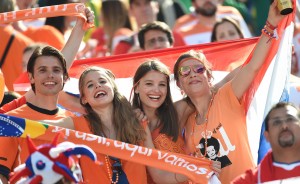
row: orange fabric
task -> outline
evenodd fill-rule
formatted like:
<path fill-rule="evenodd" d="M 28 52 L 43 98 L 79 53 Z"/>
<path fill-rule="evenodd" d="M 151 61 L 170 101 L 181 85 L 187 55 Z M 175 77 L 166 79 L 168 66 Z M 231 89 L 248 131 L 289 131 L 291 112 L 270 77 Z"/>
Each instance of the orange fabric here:
<path fill-rule="evenodd" d="M 184 40 L 187 45 L 191 45 L 203 43 L 209 43 L 211 39 L 211 33 L 213 26 L 212 24 L 206 24 L 199 19 L 195 13 L 191 13 L 183 16 L 178 19 L 177 20 L 174 26 L 173 30 L 177 31 L 180 35 L 181 34 Z M 233 7 L 227 6 L 218 6 L 218 11 L 217 9 L 216 16 L 219 18 L 226 16 L 229 16 L 238 20 L 240 23 L 242 30 L 242 31 L 246 37 L 250 37 L 251 36 L 248 28 L 243 26 L 245 22 L 244 21 L 241 15 L 237 9 Z"/>
<path fill-rule="evenodd" d="M 14 99 L 14 100 L 6 104 L 0 108 L 0 113 L 6 113 L 19 107 L 25 104 L 26 102 L 26 100 L 25 96 L 23 96 L 17 99 Z"/>
<path fill-rule="evenodd" d="M 103 27 L 98 27 L 100 28 L 95 29 L 92 34 L 91 37 L 92 38 L 97 40 L 98 41 L 97 46 L 102 46 L 106 44 L 105 34 L 104 31 Z"/>
<path fill-rule="evenodd" d="M 5 83 L 3 75 L 1 71 L 0 72 L 0 101 L 2 102 L 4 95 L 5 87 Z"/>
<path fill-rule="evenodd" d="M 8 23 L 18 21 L 20 20 L 33 19 L 44 17 L 68 16 L 75 16 L 80 17 L 86 20 L 84 9 L 85 8 L 84 4 L 80 3 L 68 3 L 70 4 L 65 4 L 50 6 L 43 7 L 30 9 L 26 9 L 17 11 L 6 12 L 0 14 L 0 24 Z M 94 24 L 92 24 L 87 22 L 83 25 L 85 29 L 89 28 L 94 27 Z"/>
<path fill-rule="evenodd" d="M 113 37 L 112 43 L 112 47 L 113 51 L 114 49 L 118 44 L 121 40 L 127 39 L 129 37 L 135 33 L 131 30 L 127 28 L 121 28 L 119 29 L 115 32 L 115 33 Z"/>
<path fill-rule="evenodd" d="M 113 51 L 113 55 L 127 54 L 131 48 L 133 46 L 131 45 L 127 42 L 123 41 L 120 41 L 116 46 L 114 50 Z"/>
<path fill-rule="evenodd" d="M 6 148 L 4 149 L 0 149 L 0 157 L 4 158 L 6 159 L 0 159 L 0 165 L 6 166 L 7 167 L 12 170 L 17 166 L 25 162 L 25 161 L 29 155 L 26 139 L 21 138 L 9 137 L 2 137 L 1 136 L 0 141 L 1 148 Z M 36 120 L 56 120 L 64 118 L 72 115 L 73 114 L 69 112 L 62 109 L 60 109 L 58 113 L 54 115 L 49 115 L 38 112 L 30 108 L 25 104 L 20 107 L 5 114 L 7 114 L 8 115 Z M 34 144 L 37 145 L 37 146 L 48 142 L 48 141 L 33 139 Z"/>
<path fill-rule="evenodd" d="M 206 157 L 212 160 L 216 160 L 221 161 L 222 169 L 220 176 L 220 181 L 223 183 L 229 183 L 236 177 L 241 174 L 247 169 L 255 166 L 248 141 L 246 122 L 246 117 L 243 105 L 240 104 L 232 91 L 231 82 L 229 82 L 220 89 L 215 96 L 209 111 L 208 117 L 207 130 L 204 125 L 196 125 L 195 120 L 195 113 L 190 116 L 186 125 L 185 130 L 186 149 L 188 154 L 194 153 L 195 146 L 199 146 L 205 149 L 205 134 L 207 137 L 207 150 Z M 205 154 L 203 149 L 203 154 Z"/>
<path fill-rule="evenodd" d="M 152 139 L 155 147 L 155 148 L 159 150 L 162 150 L 175 153 L 179 153 L 183 154 L 185 153 L 184 148 L 184 141 L 182 136 L 178 136 L 178 138 L 176 142 L 173 142 L 171 137 L 168 136 L 164 134 L 159 133 L 159 129 L 158 128 L 151 132 Z"/>
<path fill-rule="evenodd" d="M 184 46 L 186 45 L 184 40 L 182 36 L 182 35 L 175 31 L 171 32 L 173 33 L 174 41 L 173 47 Z"/>
<path fill-rule="evenodd" d="M 159 133 L 160 129 L 158 128 L 157 128 L 151 132 L 153 143 L 156 149 L 171 152 L 176 153 L 185 154 L 184 147 L 184 141 L 182 136 L 179 136 L 176 142 L 173 142 L 171 137 L 161 133 Z M 147 171 L 148 179 L 147 183 L 150 184 L 155 184 L 155 183 L 148 172 Z"/>
<path fill-rule="evenodd" d="M 132 163 L 139 163 L 137 164 L 126 164 L 127 166 L 123 169 L 128 173 L 130 173 L 129 180 L 131 181 L 141 177 L 142 181 L 146 181 L 145 175 L 139 176 L 133 176 L 132 170 L 136 170 L 135 166 L 139 164 L 145 165 L 168 171 L 182 174 L 199 183 L 207 183 L 209 178 L 213 173 L 210 167 L 212 163 L 206 159 L 196 158 L 183 154 L 167 152 L 149 148 L 109 139 L 91 134 L 55 126 L 48 126 L 40 122 L 26 119 L 2 115 L 0 122 L 3 128 L 12 130 L 17 127 L 18 131 L 7 131 L 8 135 L 12 136 L 25 138 L 29 133 L 32 139 L 42 140 L 49 142 L 53 140 L 53 137 L 57 136 L 58 132 L 64 135 L 62 141 L 69 141 L 78 144 L 83 144 L 94 150 L 94 152 L 119 158 Z M 80 123 L 79 126 L 84 127 L 84 123 Z M 99 166 L 103 166 L 102 161 Z M 136 174 L 140 174 L 140 170 L 139 172 Z M 144 166 L 139 167 L 143 168 Z"/>
<path fill-rule="evenodd" d="M 84 182 L 92 184 L 97 183 L 111 183 L 110 179 L 109 178 L 107 167 L 105 163 L 105 155 L 97 153 L 97 159 L 99 162 L 103 164 L 104 165 L 96 165 L 96 167 L 94 162 L 87 158 L 82 157 L 80 160 L 80 163 L 83 174 Z M 126 161 L 127 160 L 121 160 L 122 166 L 123 171 L 126 173 L 128 180 L 130 184 L 137 184 L 146 183 L 147 179 L 145 166 L 140 164 L 135 163 Z M 92 134 L 87 121 L 83 116 L 79 117 L 74 117 L 73 120 L 75 128 L 75 130 Z M 112 172 L 109 166 L 110 171 L 109 169 L 110 174 Z"/>
<path fill-rule="evenodd" d="M 56 28 L 53 27 L 48 25 L 44 25 L 44 26 L 37 28 L 33 27 L 29 27 L 23 34 L 30 38 L 34 41 L 37 42 L 41 42 L 47 44 L 56 48 L 60 51 L 63 47 L 65 43 L 63 34 L 59 32 Z"/>
<path fill-rule="evenodd" d="M 2 67 L 2 70 L 5 81 L 5 84 L 9 91 L 13 91 L 13 84 L 14 82 L 19 76 L 22 72 L 22 57 L 24 48 L 33 42 L 32 40 L 20 33 L 16 31 L 14 31 L 14 29 L 11 25 L 7 25 L 3 27 L 0 26 L 1 43 L 0 46 L 0 58 L 1 58 L 3 54 L 10 37 L 13 33 L 15 33 L 15 37 L 8 52 L 4 63 Z"/>

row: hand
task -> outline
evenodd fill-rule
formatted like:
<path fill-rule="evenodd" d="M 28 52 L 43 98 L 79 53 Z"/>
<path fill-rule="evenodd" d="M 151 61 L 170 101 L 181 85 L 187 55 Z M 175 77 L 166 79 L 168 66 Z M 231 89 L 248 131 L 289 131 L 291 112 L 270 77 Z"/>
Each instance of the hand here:
<path fill-rule="evenodd" d="M 212 161 L 211 169 L 212 167 L 212 169 L 215 173 L 218 178 L 221 172 L 221 162 L 217 161 Z"/>
<path fill-rule="evenodd" d="M 94 23 L 95 15 L 94 16 L 94 11 L 93 11 L 88 7 L 85 8 L 85 13 L 87 18 L 87 22 L 90 23 Z"/>
<path fill-rule="evenodd" d="M 146 115 L 143 113 L 145 112 L 143 112 L 138 108 L 136 109 L 134 109 L 134 114 L 135 112 L 136 117 L 140 122 L 144 121 L 148 121 L 148 119 Z"/>
<path fill-rule="evenodd" d="M 95 17 L 94 13 L 89 7 L 85 7 L 85 13 L 87 20 L 88 23 L 93 24 L 94 22 Z M 76 25 L 82 26 L 85 22 L 84 21 L 82 18 L 78 18 L 77 21 Z"/>
<path fill-rule="evenodd" d="M 286 16 L 288 15 L 281 15 L 279 10 L 278 9 L 277 5 L 278 1 L 279 0 L 274 0 L 272 4 L 270 5 L 267 21 L 272 25 L 276 27 L 277 27 L 280 21 Z M 291 0 L 292 2 L 294 1 L 292 0 Z"/>

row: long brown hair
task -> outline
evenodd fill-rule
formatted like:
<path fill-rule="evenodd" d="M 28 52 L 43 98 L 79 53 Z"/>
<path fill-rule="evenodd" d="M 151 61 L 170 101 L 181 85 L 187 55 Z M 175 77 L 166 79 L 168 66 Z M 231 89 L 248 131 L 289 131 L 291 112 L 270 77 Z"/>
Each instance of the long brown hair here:
<path fill-rule="evenodd" d="M 113 46 L 113 39 L 115 34 L 118 29 L 125 27 L 131 29 L 131 26 L 129 18 L 128 8 L 123 0 L 113 1 L 109 0 L 111 1 L 103 1 L 102 4 L 101 12 L 103 19 L 103 25 L 104 31 L 107 36 L 107 46 L 110 52 L 112 52 Z"/>
<path fill-rule="evenodd" d="M 213 30 L 212 28 L 211 42 L 215 42 L 218 41 L 217 38 L 217 27 L 222 24 L 226 22 L 231 23 L 234 27 L 238 33 L 240 38 L 240 39 L 244 38 L 244 36 L 242 32 L 241 26 L 239 25 L 238 21 L 230 17 L 225 17 L 217 21 L 214 25 Z"/>
<path fill-rule="evenodd" d="M 166 98 L 162 105 L 156 110 L 156 114 L 160 121 L 159 129 L 160 127 L 160 132 L 172 137 L 174 142 L 175 141 L 176 141 L 179 135 L 179 124 L 177 112 L 174 106 L 172 99 L 170 87 L 170 72 L 166 65 L 165 65 L 157 59 L 151 59 L 141 64 L 138 68 L 134 76 L 133 81 L 133 85 L 136 86 L 142 77 L 146 75 L 149 71 L 156 71 L 161 73 L 164 74 L 167 79 L 167 93 Z M 134 93 L 133 99 L 132 103 L 134 108 L 139 108 L 143 111 L 143 108 L 139 101 L 139 97 L 138 94 Z"/>
<path fill-rule="evenodd" d="M 133 144 L 138 144 L 145 140 L 145 132 L 143 128 L 139 122 L 135 117 L 135 115 L 129 102 L 124 96 L 120 94 L 117 88 L 115 81 L 115 77 L 113 73 L 109 70 L 103 68 L 97 67 L 90 67 L 85 69 L 81 75 L 79 79 L 80 103 L 85 109 L 87 113 L 84 117 L 88 120 L 90 128 L 95 135 L 106 136 L 104 133 L 104 129 L 103 124 L 101 118 L 93 109 L 88 103 L 84 104 L 82 101 L 84 94 L 83 90 L 84 88 L 84 81 L 88 73 L 98 71 L 103 72 L 106 76 L 106 78 L 113 87 L 114 97 L 112 102 L 114 111 L 113 114 L 113 124 L 116 130 L 117 134 L 117 140 Z"/>

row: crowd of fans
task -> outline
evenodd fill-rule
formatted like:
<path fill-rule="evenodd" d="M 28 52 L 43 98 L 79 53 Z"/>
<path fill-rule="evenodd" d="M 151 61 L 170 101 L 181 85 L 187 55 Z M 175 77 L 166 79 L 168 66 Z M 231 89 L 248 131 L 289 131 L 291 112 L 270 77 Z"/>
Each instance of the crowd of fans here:
<path fill-rule="evenodd" d="M 87 23 L 91 23 L 96 26 L 85 31 L 83 19 L 70 16 L 63 16 L 31 19 L 0 25 L 0 57 L 2 97 L 1 113 L 28 119 L 40 121 L 53 125 L 93 134 L 128 143 L 211 160 L 211 168 L 218 178 L 213 183 L 257 183 L 299 176 L 300 110 L 290 103 L 280 103 L 274 106 L 267 116 L 265 134 L 273 149 L 257 167 L 252 157 L 247 137 L 246 118 L 242 105 L 244 101 L 243 96 L 257 74 L 269 52 L 272 42 L 277 35 L 276 28 L 285 16 L 278 13 L 276 2 L 246 0 L 83 0 L 0 0 L 0 13 L 60 4 L 83 3 L 87 6 L 84 10 Z M 132 103 L 118 91 L 114 75 L 110 70 L 98 67 L 88 67 L 81 74 L 79 80 L 79 98 L 61 90 L 69 77 L 68 72 L 74 60 L 103 57 L 214 42 L 220 42 L 260 36 L 251 61 L 244 66 L 232 65 L 228 67 L 229 74 L 219 83 L 212 85 L 212 69 L 203 52 L 191 50 L 181 54 L 174 64 L 174 76 L 177 85 L 187 98 L 174 103 L 172 99 L 170 87 L 170 71 L 165 64 L 157 59 L 149 59 L 141 64 L 133 77 Z M 98 160 L 105 165 L 94 165 L 94 160 L 83 158 L 77 159 L 81 169 L 80 179 L 70 179 L 64 174 L 56 180 L 65 183 L 81 180 L 88 183 L 148 183 L 192 183 L 186 176 L 96 153 Z M 33 154 L 27 151 L 31 140 L 16 138 L 0 137 L 0 182 L 7 183 L 10 179 L 9 174 L 19 165 L 23 164 Z M 294 83 L 300 82 L 300 23 L 296 15 L 291 63 L 291 77 Z M 13 85 L 16 80 L 23 72 L 27 72 L 31 86 L 31 90 L 24 92 L 14 90 Z M 229 146 L 235 145 L 234 149 L 224 154 L 224 145 Z M 47 141 L 32 140 L 35 145 L 46 145 Z M 29 180 L 34 181 L 34 177 L 29 175 Z M 118 171 L 114 170 L 115 164 L 119 167 Z M 299 16 L 299 6 L 295 6 Z M 75 117 L 74 112 L 81 114 Z"/>

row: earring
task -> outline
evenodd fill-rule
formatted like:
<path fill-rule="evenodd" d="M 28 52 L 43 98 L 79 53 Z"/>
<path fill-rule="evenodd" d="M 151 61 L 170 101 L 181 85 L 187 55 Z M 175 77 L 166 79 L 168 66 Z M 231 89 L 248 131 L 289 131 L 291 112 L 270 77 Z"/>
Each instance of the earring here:
<path fill-rule="evenodd" d="M 186 95 L 184 94 L 186 93 L 182 90 L 180 90 L 182 96 Z"/>

